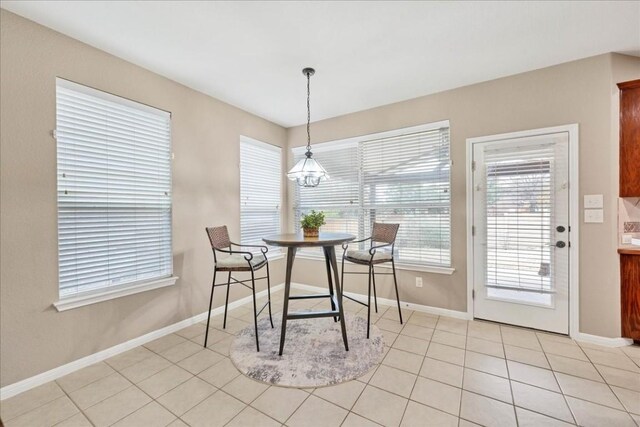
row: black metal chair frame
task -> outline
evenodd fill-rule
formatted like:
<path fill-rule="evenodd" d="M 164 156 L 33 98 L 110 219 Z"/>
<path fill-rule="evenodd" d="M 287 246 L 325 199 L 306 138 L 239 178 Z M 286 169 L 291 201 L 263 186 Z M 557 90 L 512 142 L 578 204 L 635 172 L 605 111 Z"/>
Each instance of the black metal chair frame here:
<path fill-rule="evenodd" d="M 392 266 L 392 273 L 376 273 L 379 275 L 392 275 L 394 280 L 395 290 L 400 323 L 403 324 L 402 316 L 399 297 L 394 257 L 395 239 L 395 235 L 392 242 L 378 245 L 374 245 L 373 236 L 360 240 L 356 240 L 342 245 L 343 251 L 341 280 L 343 288 L 342 296 L 354 302 L 367 307 L 367 339 L 369 338 L 370 332 L 371 302 L 371 291 L 373 286 L 374 302 L 375 312 L 378 313 L 375 274 L 375 265 L 384 263 L 391 262 Z M 344 290 L 345 285 L 344 278 L 345 274 L 359 275 L 368 274 L 368 298 L 366 303 L 345 295 Z M 370 260 L 358 260 L 347 257 L 347 252 L 349 245 L 363 243 L 371 240 L 371 246 L 369 250 Z M 345 271 L 345 259 L 355 264 L 364 265 L 368 266 L 368 272 L 361 272 L 353 271 L 349 272 Z M 384 248 L 391 248 L 391 259 L 383 259 L 375 260 L 374 258 L 377 250 Z"/>
<path fill-rule="evenodd" d="M 206 230 L 210 238 L 214 260 L 214 269 L 212 282 L 210 299 L 204 345 L 205 349 L 207 345 L 214 291 L 216 287 L 227 286 L 223 325 L 223 329 L 226 329 L 226 324 L 228 308 L 229 290 L 231 284 L 240 284 L 251 290 L 253 299 L 254 322 L 256 345 L 257 351 L 260 352 L 259 343 L 257 318 L 267 306 L 272 329 L 274 327 L 272 318 L 269 265 L 266 255 L 269 247 L 261 245 L 248 245 L 240 244 L 229 241 L 228 250 L 220 247 L 216 247 L 209 234 L 209 227 Z M 242 254 L 247 262 L 247 266 L 237 267 L 218 267 L 217 252 L 226 253 L 231 255 Z M 267 301 L 258 312 L 255 291 L 255 281 L 267 279 Z M 250 262 L 254 257 L 253 252 L 247 251 L 233 250 L 233 247 L 244 248 L 259 248 L 265 259 L 265 263 L 259 264 L 256 269 Z M 215 284 L 217 271 L 224 272 L 228 272 L 227 283 Z M 242 272 L 251 272 L 251 279 L 239 280 L 232 276 L 233 271 Z M 255 272 L 261 269 L 264 266 L 266 266 L 266 276 L 260 277 L 255 277 Z M 247 285 L 246 282 L 251 282 L 251 286 Z"/>

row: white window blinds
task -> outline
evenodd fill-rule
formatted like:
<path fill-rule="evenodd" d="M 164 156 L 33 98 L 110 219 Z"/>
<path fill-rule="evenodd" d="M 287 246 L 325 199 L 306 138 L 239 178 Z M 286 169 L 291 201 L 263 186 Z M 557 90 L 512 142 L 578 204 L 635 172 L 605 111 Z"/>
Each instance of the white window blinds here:
<path fill-rule="evenodd" d="M 61 79 L 56 79 L 57 190 L 58 208 L 59 288 L 60 298 L 98 289 L 129 285 L 172 276 L 171 203 L 171 151 L 170 114 L 166 112 Z"/>
<path fill-rule="evenodd" d="M 550 245 L 553 220 L 553 184 L 554 144 L 547 144 L 523 149 L 514 148 L 488 149 L 484 153 L 486 192 L 486 248 L 487 264 L 486 281 L 487 287 L 532 290 L 542 292 L 551 292 L 553 275 L 551 258 L 552 250 Z"/>
<path fill-rule="evenodd" d="M 264 245 L 262 238 L 268 235 L 281 233 L 281 177 L 282 173 L 281 162 L 281 148 L 272 145 L 242 137 L 240 144 L 240 177 L 241 187 L 240 191 L 241 205 L 241 240 L 242 244 Z M 274 247 L 269 250 L 269 254 L 280 252 L 279 248 Z"/>
<path fill-rule="evenodd" d="M 314 154 L 332 178 L 315 188 L 297 187 L 296 218 L 312 209 L 325 211 L 328 222 L 322 230 L 349 232 L 362 238 L 371 236 L 371 227 L 374 222 L 400 223 L 396 244 L 396 255 L 399 263 L 409 265 L 450 267 L 451 263 L 450 250 L 450 166 L 448 121 L 433 127 L 429 125 L 351 140 L 347 143 L 331 143 L 314 145 Z M 296 160 L 301 157 L 304 152 L 296 152 Z"/>
<path fill-rule="evenodd" d="M 329 173 L 330 179 L 322 182 L 319 186 L 313 188 L 296 186 L 296 195 L 297 201 L 295 229 L 299 229 L 301 216 L 313 209 L 324 211 L 326 224 L 321 227 L 324 232 L 346 232 L 356 235 L 360 234 L 359 228 L 360 224 L 359 217 L 361 210 L 359 200 L 360 190 L 359 185 L 358 144 L 349 144 L 339 145 L 329 148 L 323 148 L 321 144 L 313 150 L 313 156 Z M 303 157 L 304 153 L 296 153 L 295 160 L 296 162 Z M 308 252 L 322 253 L 320 249 L 313 251 L 308 248 Z"/>

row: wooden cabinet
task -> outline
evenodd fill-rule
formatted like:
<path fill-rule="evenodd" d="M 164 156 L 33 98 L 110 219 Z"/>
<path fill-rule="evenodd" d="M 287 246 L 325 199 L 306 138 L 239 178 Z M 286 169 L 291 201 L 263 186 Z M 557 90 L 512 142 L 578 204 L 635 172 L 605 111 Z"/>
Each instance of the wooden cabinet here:
<path fill-rule="evenodd" d="M 640 197 L 640 80 L 635 80 L 618 84 L 620 91 L 620 197 Z"/>
<path fill-rule="evenodd" d="M 640 341 L 640 250 L 621 250 L 620 249 L 621 274 L 621 293 L 622 337 L 631 338 L 635 341 Z"/>

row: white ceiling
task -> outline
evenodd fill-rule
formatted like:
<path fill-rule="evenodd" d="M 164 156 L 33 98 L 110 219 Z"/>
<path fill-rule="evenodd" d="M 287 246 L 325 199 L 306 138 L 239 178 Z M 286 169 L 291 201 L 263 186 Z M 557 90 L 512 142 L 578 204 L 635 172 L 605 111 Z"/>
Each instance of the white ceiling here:
<path fill-rule="evenodd" d="M 318 71 L 311 81 L 311 105 L 313 121 L 340 115 L 607 52 L 618 52 L 640 56 L 640 1 L 600 2 L 382 2 L 303 2 L 53 1 L 1 1 L 4 8 L 217 98 L 286 127 L 306 122 L 306 81 L 300 70 L 307 65 Z"/>

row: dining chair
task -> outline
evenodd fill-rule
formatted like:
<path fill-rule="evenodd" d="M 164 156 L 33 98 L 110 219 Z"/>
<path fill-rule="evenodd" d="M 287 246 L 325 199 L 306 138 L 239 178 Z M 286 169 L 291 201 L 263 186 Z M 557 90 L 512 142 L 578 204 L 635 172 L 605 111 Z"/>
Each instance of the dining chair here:
<path fill-rule="evenodd" d="M 398 290 L 394 257 L 395 242 L 399 224 L 378 223 L 373 223 L 372 236 L 365 239 L 348 242 L 342 245 L 343 250 L 342 265 L 342 276 L 341 281 L 343 288 L 342 296 L 367 307 L 367 339 L 369 338 L 371 309 L 371 291 L 373 286 L 375 312 L 378 313 L 375 276 L 375 266 L 390 262 L 392 269 L 392 273 L 376 273 L 379 275 L 393 275 L 400 323 L 403 323 Z M 349 272 L 345 272 L 345 261 L 356 264 L 368 266 L 368 297 L 366 304 L 358 300 L 345 295 L 345 290 L 344 274 L 367 274 L 367 273 L 353 271 Z M 349 249 L 349 246 L 355 243 L 358 244 L 366 241 L 370 241 L 370 249 Z"/>
<path fill-rule="evenodd" d="M 207 227 L 206 231 L 209 238 L 214 258 L 214 268 L 211 291 L 204 345 L 205 349 L 207 344 L 214 291 L 215 287 L 225 286 L 225 283 L 215 284 L 217 272 L 228 272 L 223 328 L 225 329 L 226 325 L 230 286 L 232 282 L 240 284 L 252 290 L 256 348 L 259 353 L 258 325 L 257 320 L 260 313 L 268 306 L 269 316 L 271 327 L 274 328 L 272 317 L 270 295 L 270 281 L 268 260 L 265 256 L 269 248 L 259 245 L 244 245 L 231 242 L 226 225 L 225 226 Z M 255 282 L 265 278 L 267 282 L 267 302 L 258 312 L 256 302 Z M 251 279 L 238 280 L 232 276 L 232 272 L 251 272 Z M 255 278 L 255 272 L 263 268 L 266 267 L 266 276 Z M 259 248 L 261 253 L 255 254 L 249 251 L 242 251 L 241 248 Z M 219 256 L 226 253 L 228 256 Z M 251 286 L 246 284 L 251 281 Z"/>

